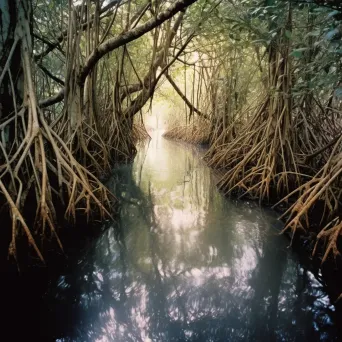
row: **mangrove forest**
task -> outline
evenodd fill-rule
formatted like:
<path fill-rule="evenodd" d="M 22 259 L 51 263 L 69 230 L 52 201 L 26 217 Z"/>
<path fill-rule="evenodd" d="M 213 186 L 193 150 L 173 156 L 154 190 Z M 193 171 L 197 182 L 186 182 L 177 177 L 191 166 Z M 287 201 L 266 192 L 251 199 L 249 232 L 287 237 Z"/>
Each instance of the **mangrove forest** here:
<path fill-rule="evenodd" d="M 0 0 L 0 253 L 3 340 L 120 342 L 217 341 L 341 341 L 342 305 L 342 6 L 341 0 Z"/>

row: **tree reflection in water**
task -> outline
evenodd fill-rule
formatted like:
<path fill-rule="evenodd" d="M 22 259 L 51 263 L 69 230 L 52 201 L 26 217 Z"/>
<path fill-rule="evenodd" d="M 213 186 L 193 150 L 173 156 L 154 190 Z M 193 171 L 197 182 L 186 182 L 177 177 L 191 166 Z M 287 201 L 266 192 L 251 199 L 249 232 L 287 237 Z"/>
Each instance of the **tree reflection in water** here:
<path fill-rule="evenodd" d="M 285 237 L 278 235 L 277 223 L 273 215 L 250 204 L 225 200 L 217 191 L 209 170 L 202 162 L 197 152 L 156 137 L 149 146 L 141 149 L 133 166 L 124 166 L 114 171 L 111 187 L 123 202 L 120 212 L 120 221 L 116 222 L 74 262 L 47 295 L 46 304 L 50 309 L 47 329 L 49 336 L 61 341 L 261 341 L 337 340 L 333 325 L 334 310 L 322 286 L 307 267 L 300 263 L 294 252 L 287 248 L 288 242 Z"/>

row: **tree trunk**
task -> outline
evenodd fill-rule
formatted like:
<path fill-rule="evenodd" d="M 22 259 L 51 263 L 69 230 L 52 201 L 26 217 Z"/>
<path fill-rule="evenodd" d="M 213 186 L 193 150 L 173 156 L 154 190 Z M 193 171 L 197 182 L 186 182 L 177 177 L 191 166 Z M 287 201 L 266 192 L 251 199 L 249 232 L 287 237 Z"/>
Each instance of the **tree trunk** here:
<path fill-rule="evenodd" d="M 15 32 L 18 19 L 18 14 L 15 1 L 11 0 L 0 1 L 0 120 L 6 117 L 15 110 L 13 98 L 13 90 L 15 91 L 16 101 L 18 103 L 22 100 L 23 94 L 21 78 L 22 71 L 21 66 L 21 60 L 20 45 L 19 41 L 15 46 Z"/>

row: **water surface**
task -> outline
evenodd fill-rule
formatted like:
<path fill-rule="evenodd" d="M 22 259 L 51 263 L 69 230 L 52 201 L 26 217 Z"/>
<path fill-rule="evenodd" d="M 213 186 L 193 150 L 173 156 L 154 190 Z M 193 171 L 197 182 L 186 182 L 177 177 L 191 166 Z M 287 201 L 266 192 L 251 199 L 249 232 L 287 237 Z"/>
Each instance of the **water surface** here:
<path fill-rule="evenodd" d="M 334 310 L 323 287 L 312 272 L 289 247 L 287 238 L 278 234 L 281 226 L 272 212 L 260 209 L 252 203 L 227 200 L 217 190 L 210 171 L 200 158 L 200 152 L 164 139 L 156 133 L 148 146 L 141 147 L 133 165 L 123 166 L 115 170 L 109 185 L 121 200 L 120 219 L 88 246 L 51 287 L 45 298 L 49 323 L 45 330 L 47 340 L 66 341 L 115 341 L 119 342 L 140 341 L 311 341 L 338 339 L 333 324 Z"/>

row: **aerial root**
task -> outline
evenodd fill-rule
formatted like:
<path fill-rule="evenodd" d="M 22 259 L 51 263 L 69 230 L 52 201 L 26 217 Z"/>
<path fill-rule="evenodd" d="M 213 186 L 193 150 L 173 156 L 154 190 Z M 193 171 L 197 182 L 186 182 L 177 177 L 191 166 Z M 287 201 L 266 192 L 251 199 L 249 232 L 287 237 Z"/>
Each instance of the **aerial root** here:
<path fill-rule="evenodd" d="M 65 217 L 75 219 L 77 208 L 83 210 L 88 218 L 96 207 L 101 216 L 110 216 L 109 209 L 109 192 L 100 181 L 76 161 L 71 152 L 63 141 L 47 124 L 42 113 L 39 117 L 39 122 L 34 125 L 34 121 L 29 116 L 27 126 L 23 124 L 22 129 L 26 134 L 19 147 L 8 149 L 16 152 L 11 155 L 7 153 L 5 147 L 0 143 L 6 162 L 0 166 L 0 188 L 9 206 L 12 222 L 12 238 L 8 253 L 16 258 L 16 242 L 21 227 L 39 258 L 43 261 L 44 259 L 40 250 L 35 236 L 47 237 L 49 232 L 56 239 L 59 246 L 64 249 L 55 228 L 56 216 L 54 203 L 58 197 L 63 204 L 65 191 L 69 195 L 65 213 Z M 36 231 L 31 230 L 22 213 L 30 192 L 36 197 L 37 206 L 35 223 Z M 50 182 L 50 178 L 56 178 L 58 185 L 58 189 L 54 189 Z M 28 115 L 32 114 L 32 110 L 28 109 Z"/>
<path fill-rule="evenodd" d="M 138 142 L 147 140 L 151 138 L 143 124 L 134 124 L 133 126 L 132 135 L 132 139 L 134 144 L 138 143 Z"/>
<path fill-rule="evenodd" d="M 229 142 L 221 145 L 217 144 L 208 151 L 205 157 L 208 161 L 209 166 L 220 169 L 226 170 L 224 175 L 219 181 L 217 186 L 227 194 L 240 189 L 244 195 L 248 194 L 253 198 L 257 198 L 260 200 L 268 199 L 271 195 L 271 189 L 274 187 L 279 195 L 289 191 L 292 182 L 299 183 L 300 176 L 293 150 L 293 144 L 290 132 L 290 127 L 287 126 L 285 109 L 277 113 L 271 112 L 268 107 L 269 99 L 261 106 L 257 114 L 244 129 L 240 132 L 236 138 Z M 273 119 L 278 116 L 277 120 Z"/>
<path fill-rule="evenodd" d="M 317 250 L 317 246 L 322 239 L 325 245 L 325 251 L 324 255 L 322 259 L 322 263 L 324 263 L 327 259 L 330 254 L 332 254 L 335 258 L 340 255 L 337 245 L 339 237 L 342 235 L 342 220 L 341 222 L 339 218 L 336 218 L 323 228 L 319 234 L 317 236 L 317 240 L 313 251 L 313 255 L 315 255 Z"/>
<path fill-rule="evenodd" d="M 310 227 L 309 216 L 310 211 L 319 200 L 323 202 L 325 209 L 320 224 L 322 224 L 324 219 L 329 219 L 333 215 L 337 214 L 340 209 L 340 203 L 339 199 L 341 194 L 341 184 L 340 184 L 342 169 L 342 159 L 340 153 L 335 157 L 330 159 L 329 163 L 311 179 L 290 193 L 283 199 L 279 203 L 296 194 L 298 197 L 293 205 L 285 212 L 283 216 L 288 216 L 288 218 L 284 231 L 291 230 L 294 234 L 297 228 L 301 228 L 304 229 L 304 222 L 306 227 Z M 326 231 L 330 226 L 328 224 L 317 237 L 318 238 L 325 236 L 324 234 L 320 236 L 321 233 Z M 329 229 L 329 234 L 333 230 Z M 340 235 L 336 234 L 336 239 Z"/>

